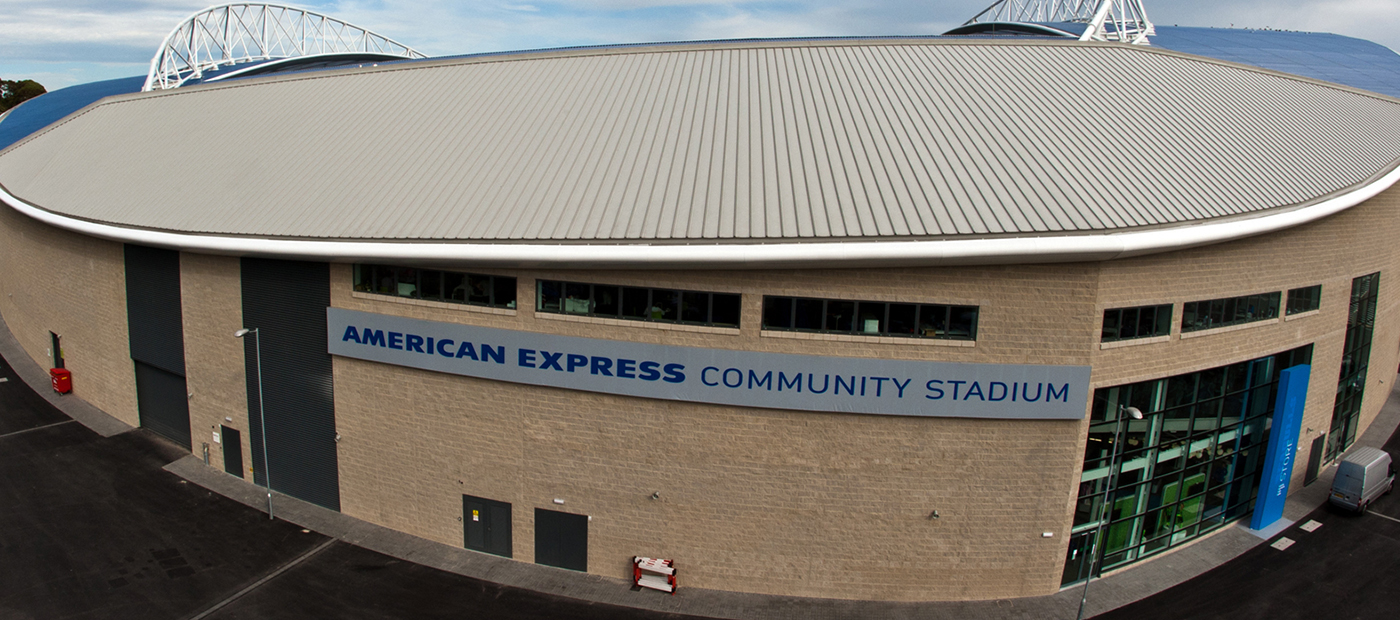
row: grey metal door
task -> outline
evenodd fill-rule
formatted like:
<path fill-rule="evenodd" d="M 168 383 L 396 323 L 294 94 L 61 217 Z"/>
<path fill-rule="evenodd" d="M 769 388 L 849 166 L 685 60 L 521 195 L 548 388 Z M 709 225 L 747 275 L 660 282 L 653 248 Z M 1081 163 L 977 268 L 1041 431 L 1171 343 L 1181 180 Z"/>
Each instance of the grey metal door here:
<path fill-rule="evenodd" d="M 134 361 L 140 421 L 141 426 L 173 440 L 188 449 L 192 447 L 185 378 L 148 364 Z"/>
<path fill-rule="evenodd" d="M 241 264 L 243 327 L 260 331 L 244 337 L 250 433 L 255 484 L 264 485 L 269 473 L 273 490 L 337 511 L 340 507 L 331 356 L 328 352 L 326 310 L 330 302 L 328 265 L 324 263 L 243 258 Z M 260 389 L 266 419 L 258 407 Z M 264 472 L 263 446 L 267 451 L 267 466 Z M 265 444 L 261 433 L 264 421 L 267 435 Z M 259 386 L 259 348 L 262 382 Z"/>
<path fill-rule="evenodd" d="M 535 512 L 535 562 L 539 564 L 586 572 L 587 564 L 588 519 L 586 515 L 580 515 L 537 508 Z"/>
<path fill-rule="evenodd" d="M 463 495 L 464 546 L 468 549 L 485 552 L 508 558 L 513 557 L 512 538 L 511 504 L 473 496 Z"/>
<path fill-rule="evenodd" d="M 239 430 L 221 425 L 221 441 L 225 471 L 229 474 L 240 478 L 244 478 L 241 445 L 241 434 Z"/>
<path fill-rule="evenodd" d="M 127 244 L 124 248 L 130 357 L 134 360 L 140 422 L 142 426 L 179 443 L 187 449 L 192 448 L 186 386 L 180 281 L 179 252 Z M 60 363 L 59 338 L 54 334 L 55 364 Z"/>
<path fill-rule="evenodd" d="M 1326 449 L 1326 434 L 1322 434 L 1315 438 L 1311 445 L 1308 464 L 1305 473 L 1304 486 L 1310 484 L 1318 479 L 1320 471 L 1321 461 Z"/>

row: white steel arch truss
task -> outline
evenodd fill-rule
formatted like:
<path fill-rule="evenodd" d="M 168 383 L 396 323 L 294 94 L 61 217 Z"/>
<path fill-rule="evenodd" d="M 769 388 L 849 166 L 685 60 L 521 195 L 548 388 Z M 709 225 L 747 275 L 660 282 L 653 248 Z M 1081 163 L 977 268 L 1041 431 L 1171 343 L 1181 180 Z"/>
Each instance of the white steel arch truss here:
<path fill-rule="evenodd" d="M 220 67 L 258 60 L 342 53 L 369 53 L 408 58 L 425 58 L 425 54 L 368 30 L 319 13 L 289 6 L 264 3 L 230 3 L 211 7 L 196 13 L 176 27 L 166 38 L 152 60 L 143 91 L 175 88 L 190 80 L 203 77 L 204 72 Z"/>
<path fill-rule="evenodd" d="M 1053 23 L 1064 22 L 1085 23 L 1087 27 L 1079 40 L 1115 41 L 1136 44 L 1148 44 L 1148 36 L 1155 33 L 1141 0 L 999 0 L 963 25 L 993 22 L 1030 23 Z"/>

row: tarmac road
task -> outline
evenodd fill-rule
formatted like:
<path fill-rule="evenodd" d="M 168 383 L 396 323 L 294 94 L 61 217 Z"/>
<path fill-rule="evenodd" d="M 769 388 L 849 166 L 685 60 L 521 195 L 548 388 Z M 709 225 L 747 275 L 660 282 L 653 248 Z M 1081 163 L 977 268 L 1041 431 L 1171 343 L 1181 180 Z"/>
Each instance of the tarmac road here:
<path fill-rule="evenodd" d="M 687 617 L 586 602 L 502 586 L 398 560 L 314 533 L 205 490 L 161 469 L 187 453 L 165 440 L 139 429 L 104 438 L 62 414 L 18 379 L 7 364 L 0 362 L 0 421 L 0 620 L 106 619 L 175 620 L 279 619 L 567 618 L 676 619 Z"/>
<path fill-rule="evenodd" d="M 1315 619 L 1324 620 L 1391 620 L 1400 617 L 1400 491 L 1378 498 L 1365 516 L 1323 505 L 1285 531 L 1227 563 L 1180 585 L 1097 617 L 1103 620 L 1208 619 L 1259 620 Z M 1400 435 L 1394 435 L 1383 448 L 1393 455 L 1400 454 Z M 1295 541 L 1284 550 L 1274 548 L 1281 538 Z M 1300 528 L 1311 521 L 1322 524 L 1312 532 Z M 1313 484 L 1330 485 L 1330 478 L 1324 477 Z"/>

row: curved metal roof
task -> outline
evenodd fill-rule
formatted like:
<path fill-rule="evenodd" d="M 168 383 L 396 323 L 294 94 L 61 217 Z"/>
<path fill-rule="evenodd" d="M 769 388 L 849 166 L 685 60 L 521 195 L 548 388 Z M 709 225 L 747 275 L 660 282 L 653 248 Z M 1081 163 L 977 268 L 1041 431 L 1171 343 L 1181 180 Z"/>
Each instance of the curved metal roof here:
<path fill-rule="evenodd" d="M 744 42 L 544 53 L 435 61 L 248 80 L 108 99 L 0 154 L 0 183 L 9 194 L 62 219 L 193 235 L 276 239 L 467 243 L 716 244 L 816 241 L 872 242 L 1055 237 L 1137 231 L 1262 215 L 1326 201 L 1374 185 L 1400 159 L 1400 102 L 1364 92 L 1137 46 L 1036 41 L 865 40 Z M 1117 87 L 1133 75 L 1131 94 Z"/>

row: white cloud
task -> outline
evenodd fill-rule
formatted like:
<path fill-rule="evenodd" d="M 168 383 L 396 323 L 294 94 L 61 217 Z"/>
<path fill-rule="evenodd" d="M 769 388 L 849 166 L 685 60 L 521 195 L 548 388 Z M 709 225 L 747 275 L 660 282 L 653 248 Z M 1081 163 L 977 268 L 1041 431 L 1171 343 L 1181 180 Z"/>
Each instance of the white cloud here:
<path fill-rule="evenodd" d="M 296 3 L 372 30 L 433 55 L 443 55 L 581 45 L 707 39 L 860 35 L 937 34 L 957 25 L 986 7 L 990 0 L 947 0 L 935 3 L 919 0 L 870 0 L 865 2 L 706 0 L 472 0 L 343 0 Z M 71 63 L 49 71 L 57 81 L 68 75 L 118 77 L 141 72 L 165 35 L 180 21 L 217 0 L 0 0 L 0 75 L 19 75 L 20 70 L 37 71 L 42 62 L 87 63 L 91 66 L 78 72 Z M 1400 3 L 1395 0 L 1305 0 L 1283 3 L 1272 0 L 1145 0 L 1149 14 L 1158 24 L 1253 27 L 1334 32 L 1400 48 Z"/>

